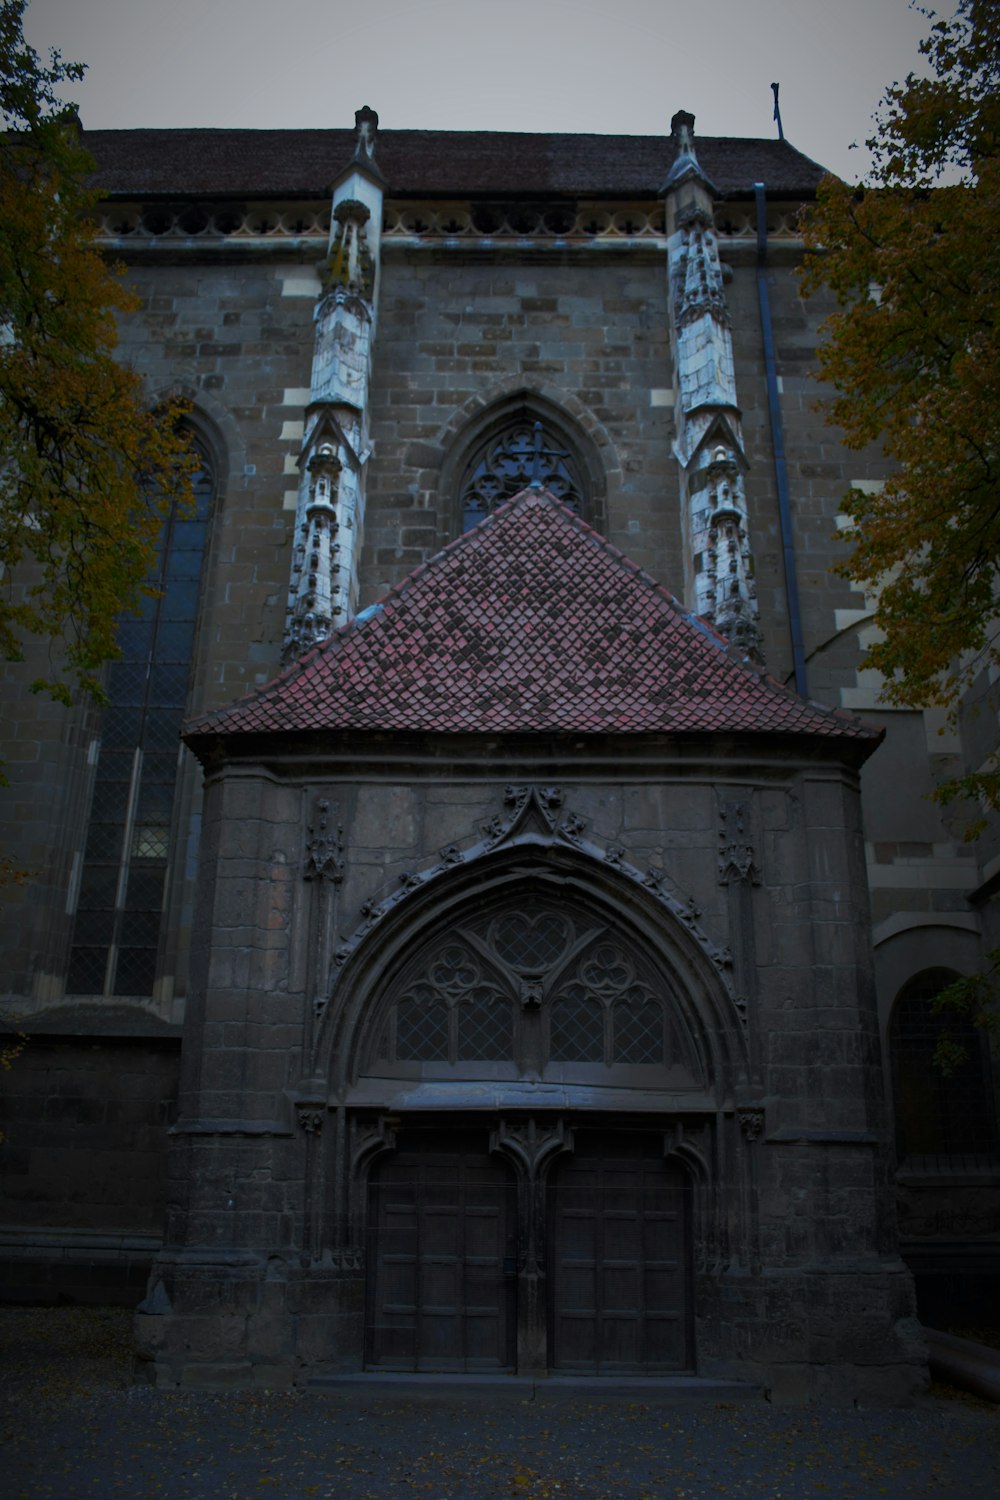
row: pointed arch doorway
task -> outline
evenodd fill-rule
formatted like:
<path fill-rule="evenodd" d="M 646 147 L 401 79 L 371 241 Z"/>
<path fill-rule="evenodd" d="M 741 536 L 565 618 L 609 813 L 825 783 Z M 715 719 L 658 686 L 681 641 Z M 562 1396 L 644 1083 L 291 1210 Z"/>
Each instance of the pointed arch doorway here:
<path fill-rule="evenodd" d="M 376 1111 L 380 1144 L 360 1196 L 366 1207 L 365 1365 L 376 1370 L 665 1374 L 692 1369 L 692 1177 L 680 1159 L 666 1155 L 681 1116 L 701 1120 L 711 1107 L 712 1055 L 683 982 L 611 909 L 563 883 L 523 876 L 429 925 L 383 972 L 376 999 L 358 1003 L 357 1063 L 347 1104 L 371 1135 Z"/>
<path fill-rule="evenodd" d="M 403 1129 L 399 1151 L 375 1165 L 368 1187 L 368 1278 L 365 1361 L 368 1368 L 408 1372 L 636 1374 L 665 1374 L 692 1369 L 689 1183 L 681 1167 L 664 1159 L 662 1131 L 586 1125 L 577 1132 L 560 1131 L 566 1150 L 549 1173 L 515 1172 L 495 1153 L 498 1133 L 471 1126 Z"/>

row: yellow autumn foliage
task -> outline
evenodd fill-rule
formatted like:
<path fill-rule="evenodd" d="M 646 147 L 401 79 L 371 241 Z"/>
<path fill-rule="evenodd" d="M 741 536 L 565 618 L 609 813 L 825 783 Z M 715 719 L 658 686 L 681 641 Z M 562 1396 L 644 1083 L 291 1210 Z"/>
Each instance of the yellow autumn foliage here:
<path fill-rule="evenodd" d="M 887 90 L 872 139 L 873 167 L 867 185 L 851 186 L 827 177 L 805 225 L 809 255 L 802 284 L 807 296 L 826 285 L 836 294 L 838 309 L 828 320 L 817 372 L 836 392 L 826 411 L 852 450 L 879 442 L 895 467 L 878 493 L 851 490 L 844 504 L 853 522 L 853 550 L 839 571 L 878 596 L 876 622 L 883 637 L 870 647 L 865 664 L 883 673 L 887 700 L 905 706 L 945 705 L 954 711 L 983 666 L 1000 664 L 1000 53 L 1000 7 L 992 0 L 964 0 L 951 20 L 934 18 L 923 48 L 929 76 L 912 76 Z M 940 789 L 943 801 L 964 792 L 1000 806 L 1000 776 L 992 763 Z"/>
<path fill-rule="evenodd" d="M 176 407 L 151 411 L 144 402 L 139 377 L 115 358 L 116 317 L 137 305 L 118 269 L 108 265 L 97 250 L 87 216 L 96 199 L 85 183 L 95 164 L 80 145 L 78 127 L 55 92 L 83 72 L 53 54 L 46 67 L 22 37 L 23 0 L 2 0 L 0 12 L 0 418 L 0 655 L 19 660 L 30 637 L 57 642 L 51 667 L 33 686 L 68 702 L 75 686 L 100 693 L 100 666 L 116 653 L 116 620 L 139 603 L 163 512 L 172 497 L 190 498 L 191 461 L 178 428 Z"/>

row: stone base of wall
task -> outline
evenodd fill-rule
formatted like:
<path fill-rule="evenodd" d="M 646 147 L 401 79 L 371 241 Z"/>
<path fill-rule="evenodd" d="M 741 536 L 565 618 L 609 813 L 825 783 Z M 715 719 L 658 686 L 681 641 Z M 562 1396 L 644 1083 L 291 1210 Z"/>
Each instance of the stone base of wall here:
<path fill-rule="evenodd" d="M 904 1405 L 922 1395 L 928 1383 L 926 1344 L 913 1310 L 912 1283 L 905 1267 L 898 1262 L 880 1268 L 870 1265 L 835 1271 L 797 1270 L 706 1278 L 698 1293 L 697 1375 L 763 1386 L 770 1399 L 783 1404 Z M 135 1315 L 138 1350 L 148 1378 L 163 1387 L 205 1388 L 283 1386 L 364 1368 L 365 1281 L 357 1270 L 323 1262 L 300 1268 L 275 1258 L 265 1264 L 250 1254 L 165 1253 L 158 1259 L 150 1291 Z"/>
<path fill-rule="evenodd" d="M 905 1405 L 925 1391 L 928 1381 L 926 1344 L 916 1315 L 911 1277 L 902 1262 L 831 1263 L 829 1267 L 773 1268 L 754 1275 L 737 1271 L 702 1279 L 698 1290 L 698 1373 L 760 1382 L 773 1401 L 787 1404 L 828 1403 L 832 1404 Z"/>
<path fill-rule="evenodd" d="M 159 1386 L 192 1388 L 290 1385 L 317 1374 L 361 1370 L 363 1361 L 365 1282 L 356 1270 L 322 1262 L 303 1269 L 274 1258 L 263 1265 L 257 1257 L 236 1253 L 214 1257 L 209 1254 L 162 1255 L 155 1266 L 149 1292 L 136 1311 L 135 1328 L 140 1372 Z"/>
<path fill-rule="evenodd" d="M 53 1229 L 24 1228 L 0 1229 L 0 1296 L 4 1302 L 37 1305 L 77 1303 L 98 1306 L 136 1307 L 145 1293 L 153 1260 L 160 1247 L 160 1238 L 153 1236 L 91 1232 L 69 1228 Z"/>

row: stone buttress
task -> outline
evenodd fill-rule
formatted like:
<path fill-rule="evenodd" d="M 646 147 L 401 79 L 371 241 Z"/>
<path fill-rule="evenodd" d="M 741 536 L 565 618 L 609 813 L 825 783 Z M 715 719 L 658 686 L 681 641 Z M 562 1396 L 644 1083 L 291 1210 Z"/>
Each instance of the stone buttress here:
<path fill-rule="evenodd" d="M 688 596 L 693 609 L 752 659 L 760 660 L 761 637 L 749 537 L 744 475 L 747 468 L 735 382 L 732 336 L 713 217 L 714 187 L 698 163 L 693 142 L 694 116 L 682 111 L 673 116 L 672 133 L 678 152 L 663 189 L 666 200 L 671 343 L 674 361 L 675 452 L 680 472 L 683 524 L 689 569 Z"/>
<path fill-rule="evenodd" d="M 354 157 L 333 183 L 331 232 L 315 314 L 315 336 L 309 404 L 305 416 L 294 549 L 282 659 L 287 665 L 348 620 L 357 603 L 359 561 L 364 524 L 366 466 L 369 456 L 369 390 L 377 304 L 383 180 L 374 160 L 378 115 L 366 107 L 356 112 L 357 144 Z"/>

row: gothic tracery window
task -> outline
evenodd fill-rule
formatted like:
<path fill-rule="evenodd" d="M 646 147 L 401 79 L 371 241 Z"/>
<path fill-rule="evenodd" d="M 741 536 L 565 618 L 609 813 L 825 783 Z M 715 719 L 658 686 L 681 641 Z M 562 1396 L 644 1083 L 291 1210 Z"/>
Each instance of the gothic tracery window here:
<path fill-rule="evenodd" d="M 161 530 L 152 582 L 158 593 L 144 600 L 139 614 L 121 620 L 117 633 L 122 656 L 110 666 L 94 786 L 75 917 L 67 980 L 68 994 L 143 997 L 153 993 L 166 889 L 170 833 L 178 773 L 179 733 L 187 699 L 203 555 L 216 482 L 208 454 L 198 446 L 200 468 L 193 478 L 195 505 L 191 514 L 172 507 Z"/>
<path fill-rule="evenodd" d="M 404 969 L 395 987 L 375 1053 L 383 1065 L 473 1063 L 503 1064 L 517 1072 L 540 1071 L 549 1065 L 690 1067 L 689 1049 L 661 981 L 621 934 L 596 921 L 535 905 L 530 910 L 514 909 L 477 916 L 427 945 Z"/>
<path fill-rule="evenodd" d="M 580 515 L 584 510 L 584 492 L 575 459 L 556 432 L 525 410 L 498 433 L 494 433 L 474 451 L 459 482 L 463 530 L 469 530 L 507 500 L 535 483 L 551 493 Z"/>

